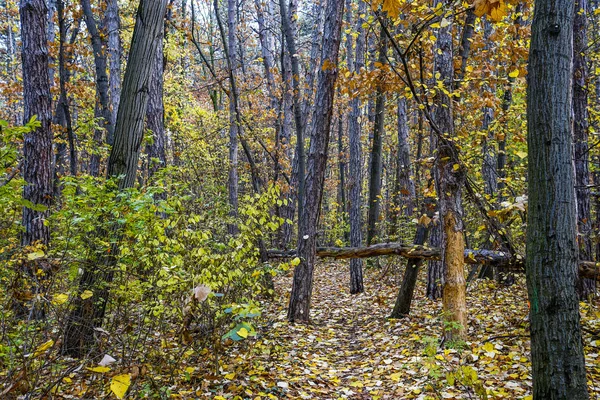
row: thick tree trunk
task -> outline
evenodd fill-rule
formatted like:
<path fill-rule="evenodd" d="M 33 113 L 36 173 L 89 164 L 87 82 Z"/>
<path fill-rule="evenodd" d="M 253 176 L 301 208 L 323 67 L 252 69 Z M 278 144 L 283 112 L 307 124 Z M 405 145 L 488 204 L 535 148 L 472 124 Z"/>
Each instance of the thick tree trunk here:
<path fill-rule="evenodd" d="M 592 260 L 592 235 L 590 195 L 589 146 L 588 142 L 589 138 L 588 101 L 587 88 L 588 70 L 586 53 L 588 49 L 587 34 L 587 15 L 588 9 L 587 0 L 576 0 L 573 30 L 573 115 L 574 119 L 573 132 L 575 167 L 575 181 L 577 205 L 577 216 L 579 255 L 581 259 Z M 578 293 L 581 298 L 585 298 L 594 292 L 595 282 L 579 278 L 578 283 Z"/>
<path fill-rule="evenodd" d="M 455 136 L 454 131 L 453 108 L 451 98 L 443 91 L 437 90 L 434 100 L 436 107 L 434 113 L 434 121 L 443 137 L 437 137 L 438 153 L 436 159 L 440 216 L 442 228 L 442 261 L 445 265 L 445 280 L 443 288 L 443 306 L 446 325 L 444 334 L 446 341 L 460 340 L 464 339 L 467 326 L 466 293 L 463 254 L 465 249 L 464 234 L 464 226 L 462 220 L 462 190 L 466 178 L 464 167 L 460 165 L 457 148 L 453 141 Z M 453 86 L 453 74 L 452 23 L 438 30 L 437 39 L 434 51 L 434 75 L 439 75 L 449 93 Z"/>
<path fill-rule="evenodd" d="M 147 61 L 147 54 L 156 54 L 156 47 L 161 45 L 158 40 L 162 33 L 167 0 L 141 0 L 138 9 L 128 62 L 126 69 L 115 131 L 115 139 L 108 162 L 108 178 L 123 177 L 118 180 L 118 190 L 134 187 L 136 178 L 148 99 L 147 89 L 153 65 Z M 87 290 L 91 290 L 94 296 L 84 299 L 79 295 L 74 297 L 74 304 L 66 324 L 62 352 L 75 357 L 83 357 L 93 345 L 95 328 L 101 327 L 105 314 L 119 248 L 115 242 L 109 249 L 91 249 L 91 253 L 102 252 L 96 259 L 84 264 L 84 270 L 79 282 L 78 295 Z M 115 232 L 98 232 L 115 236 Z M 96 263 L 104 264 L 99 269 Z M 115 223 L 114 231 L 119 229 Z"/>
<path fill-rule="evenodd" d="M 527 241 L 526 272 L 530 307 L 533 392 L 534 399 L 588 399 L 585 365 L 580 327 L 579 305 L 576 290 L 578 250 L 577 241 L 577 223 L 574 172 L 572 154 L 572 78 L 574 2 L 569 0 L 538 0 L 535 4 L 529 58 L 527 100 L 528 134 L 528 183 L 529 205 L 527 227 Z"/>
<path fill-rule="evenodd" d="M 21 0 L 19 6 L 21 29 L 24 119 L 22 123 L 28 123 L 34 116 L 39 123 L 38 127 L 24 135 L 22 172 L 25 183 L 23 191 L 23 199 L 36 207 L 23 207 L 22 224 L 24 231 L 21 238 L 21 246 L 28 246 L 38 244 L 46 246 L 50 241 L 50 231 L 45 222 L 49 215 L 53 198 L 52 165 L 51 98 L 50 92 L 49 63 L 47 43 L 47 8 L 44 0 Z M 14 305 L 17 316 L 24 317 L 27 313 L 26 306 L 18 300 Z M 34 265 L 24 264 L 24 275 L 35 276 L 38 268 Z M 44 315 L 43 308 L 34 306 L 33 317 L 41 319 Z M 43 296 L 44 289 L 38 279 L 33 290 Z"/>
<path fill-rule="evenodd" d="M 23 247 L 39 242 L 47 246 L 50 240 L 50 231 L 44 222 L 48 216 L 53 197 L 52 174 L 52 148 L 50 84 L 48 71 L 48 54 L 46 30 L 47 10 L 44 0 L 21 0 L 20 6 L 23 76 L 24 123 L 28 122 L 34 115 L 41 125 L 31 132 L 25 134 L 23 153 L 24 160 L 22 170 L 25 181 L 23 196 L 24 200 L 46 208 L 42 211 L 24 207 L 22 223 L 25 230 L 21 240 Z"/>
<path fill-rule="evenodd" d="M 361 198 L 362 184 L 361 130 L 361 101 L 357 96 L 350 101 L 350 107 L 351 107 L 348 124 L 349 138 L 349 177 L 348 182 L 349 204 L 350 242 L 351 246 L 356 247 L 362 246 L 362 202 Z M 353 71 L 357 75 L 364 67 L 365 35 L 363 24 L 365 23 L 363 16 L 366 10 L 366 4 L 363 0 L 359 0 L 358 17 L 355 28 L 357 33 Z M 351 293 L 360 293 L 364 291 L 362 269 L 362 260 L 353 258 L 350 262 L 350 289 Z M 352 46 L 350 38 L 347 49 L 349 55 L 352 51 Z"/>
<path fill-rule="evenodd" d="M 384 76 L 381 74 L 377 85 L 375 107 L 370 169 L 369 192 L 368 224 L 367 231 L 367 244 L 371 244 L 377 233 L 377 226 L 379 219 L 382 199 L 381 199 L 382 173 L 382 152 L 384 128 L 386 96 L 384 92 L 383 82 Z M 379 52 L 378 63 L 385 64 L 387 57 L 388 41 L 384 30 L 382 26 L 379 39 Z"/>
<path fill-rule="evenodd" d="M 323 42 L 317 89 L 318 94 L 314 108 L 313 119 L 315 128 L 311 134 L 311 140 L 309 153 L 304 208 L 307 212 L 299 222 L 298 248 L 297 253 L 301 260 L 299 265 L 295 267 L 292 289 L 288 311 L 288 319 L 292 322 L 308 322 L 310 318 L 310 303 L 311 299 L 317 235 L 317 228 L 323 191 L 334 98 L 335 92 L 335 84 L 338 74 L 337 66 L 344 4 L 344 0 L 330 0 L 326 6 Z"/>

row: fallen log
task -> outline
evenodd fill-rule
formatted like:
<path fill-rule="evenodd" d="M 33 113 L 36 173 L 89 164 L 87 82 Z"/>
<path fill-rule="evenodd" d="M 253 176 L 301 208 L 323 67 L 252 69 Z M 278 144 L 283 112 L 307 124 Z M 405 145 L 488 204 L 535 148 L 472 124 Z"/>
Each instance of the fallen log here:
<path fill-rule="evenodd" d="M 395 255 L 411 259 L 424 259 L 441 260 L 441 249 L 425 246 L 413 245 L 409 245 L 401 243 L 381 243 L 365 247 L 317 247 L 316 255 L 321 258 L 347 259 L 352 258 L 364 258 L 391 255 Z M 466 264 L 486 264 L 503 268 L 517 272 L 524 272 L 525 268 L 525 260 L 521 256 L 511 257 L 509 253 L 499 251 L 466 249 L 464 253 L 464 260 Z M 590 261 L 580 261 L 579 266 L 579 274 L 583 277 L 600 281 L 600 265 Z M 267 253 L 269 258 L 290 258 L 295 257 L 296 253 L 294 250 L 290 251 L 270 250 Z"/>

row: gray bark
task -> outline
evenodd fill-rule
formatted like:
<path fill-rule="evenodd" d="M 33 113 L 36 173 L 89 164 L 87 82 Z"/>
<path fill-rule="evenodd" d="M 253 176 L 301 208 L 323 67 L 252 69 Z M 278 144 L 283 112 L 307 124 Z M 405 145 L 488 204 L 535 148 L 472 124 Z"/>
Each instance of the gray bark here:
<path fill-rule="evenodd" d="M 577 205 L 577 221 L 578 231 L 579 257 L 588 260 L 592 259 L 592 235 L 590 195 L 589 146 L 589 127 L 587 83 L 589 74 L 588 69 L 586 52 L 588 48 L 587 33 L 587 15 L 588 9 L 587 0 L 576 0 L 573 30 L 573 114 L 574 118 L 573 133 L 575 168 L 575 181 Z M 584 298 L 594 292 L 595 282 L 579 278 L 578 285 L 578 293 L 580 298 Z"/>
<path fill-rule="evenodd" d="M 311 133 L 311 138 L 308 162 L 306 185 L 306 195 L 303 208 L 308 211 L 304 217 L 299 220 L 298 255 L 301 261 L 295 268 L 292 289 L 288 311 L 288 319 L 292 322 L 308 322 L 310 318 L 310 304 L 312 293 L 313 276 L 317 239 L 317 228 L 323 191 L 334 98 L 335 92 L 335 84 L 338 74 L 338 59 L 344 4 L 344 0 L 330 0 L 326 6 L 323 42 L 317 89 L 318 94 L 314 108 L 313 119 L 315 128 Z"/>
<path fill-rule="evenodd" d="M 362 185 L 361 128 L 361 100 L 357 97 L 351 99 L 350 104 L 351 109 L 348 122 L 349 138 L 349 151 L 350 155 L 349 166 L 348 192 L 349 198 L 350 242 L 351 246 L 356 247 L 362 246 L 362 217 L 361 213 L 362 205 L 361 197 Z M 365 35 L 363 25 L 365 21 L 362 17 L 366 10 L 366 2 L 359 0 L 358 16 L 355 28 L 357 34 L 355 50 L 354 65 L 348 68 L 352 67 L 355 74 L 359 73 L 364 67 Z M 350 289 L 351 293 L 359 293 L 364 290 L 362 274 L 362 260 L 353 258 L 350 262 Z M 347 53 L 352 53 L 351 40 L 348 43 Z"/>
<path fill-rule="evenodd" d="M 126 68 L 115 130 L 115 139 L 108 162 L 108 178 L 119 177 L 118 190 L 123 190 L 134 186 L 136 178 L 148 99 L 148 85 L 153 65 L 147 61 L 147 54 L 155 54 L 162 32 L 167 0 L 141 0 L 138 9 L 128 62 Z M 91 298 L 83 299 L 78 295 L 74 297 L 74 304 L 66 324 L 62 349 L 63 353 L 76 357 L 83 357 L 93 345 L 95 328 L 100 327 L 103 322 L 110 292 L 109 290 L 113 277 L 119 249 L 115 241 L 109 249 L 91 249 L 90 254 L 102 254 L 98 259 L 90 260 L 85 264 L 79 283 L 78 294 L 90 289 L 94 294 Z M 115 235 L 115 232 L 98 232 L 104 235 Z M 97 263 L 103 263 L 102 268 L 98 268 Z"/>
<path fill-rule="evenodd" d="M 21 240 L 23 247 L 39 242 L 46 245 L 50 242 L 50 229 L 44 223 L 49 214 L 49 210 L 53 197 L 52 170 L 52 160 L 51 101 L 49 71 L 49 60 L 47 42 L 47 8 L 44 0 L 21 0 L 19 6 L 21 26 L 23 85 L 24 123 L 28 122 L 34 115 L 40 123 L 40 127 L 24 135 L 23 156 L 23 166 L 22 171 L 25 184 L 23 191 L 23 198 L 33 204 L 45 207 L 43 211 L 24 207 L 22 219 L 24 230 Z"/>
<path fill-rule="evenodd" d="M 574 172 L 572 153 L 572 78 L 574 2 L 569 0 L 538 0 L 535 4 L 529 55 L 527 101 L 528 133 L 528 186 L 529 202 L 527 226 L 526 276 L 530 304 L 532 373 L 533 377 L 533 398 L 538 399 L 588 399 L 585 365 L 580 326 L 579 304 L 576 289 L 578 252 L 577 239 L 577 223 Z"/>
<path fill-rule="evenodd" d="M 381 195 L 383 164 L 382 163 L 382 151 L 384 130 L 385 110 L 386 95 L 385 95 L 382 81 L 385 77 L 381 74 L 376 90 L 375 110 L 371 153 L 369 189 L 367 239 L 367 244 L 371 244 L 377 233 L 377 225 L 379 220 L 381 209 Z M 388 41 L 385 33 L 382 27 L 379 38 L 379 52 L 378 63 L 385 64 L 387 57 Z"/>
<path fill-rule="evenodd" d="M 121 92 L 121 46 L 119 30 L 120 24 L 118 0 L 106 0 L 106 10 L 104 22 L 107 38 L 107 45 L 109 72 L 109 84 L 111 123 L 114 125 L 116 121 Z"/>

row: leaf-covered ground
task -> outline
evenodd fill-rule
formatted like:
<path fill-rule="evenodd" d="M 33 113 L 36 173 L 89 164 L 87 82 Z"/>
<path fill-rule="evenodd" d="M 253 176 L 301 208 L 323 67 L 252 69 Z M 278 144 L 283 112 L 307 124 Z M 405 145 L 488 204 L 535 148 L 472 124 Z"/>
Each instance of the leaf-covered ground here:
<path fill-rule="evenodd" d="M 469 325 L 469 341 L 455 348 L 440 349 L 439 340 L 443 328 L 440 320 L 441 302 L 425 298 L 422 280 L 418 283 L 410 318 L 395 320 L 387 319 L 393 305 L 404 267 L 396 266 L 366 269 L 365 274 L 365 294 L 349 295 L 347 263 L 332 262 L 317 265 L 315 275 L 311 325 L 290 325 L 286 319 L 286 308 L 291 287 L 291 272 L 276 279 L 276 297 L 266 301 L 262 319 L 257 325 L 258 336 L 216 349 L 203 349 L 184 344 L 174 327 L 171 337 L 155 334 L 145 338 L 147 350 L 143 359 L 128 358 L 107 368 L 80 365 L 76 360 L 63 360 L 64 365 L 50 378 L 42 378 L 40 385 L 49 387 L 44 398 L 82 399 L 115 398 L 115 379 L 123 376 L 131 379 L 131 386 L 125 384 L 126 398 L 233 399 L 531 399 L 531 384 L 528 329 L 528 307 L 523 276 L 519 276 L 515 285 L 508 288 L 489 281 L 476 281 L 468 287 Z M 600 337 L 594 337 L 600 330 L 600 311 L 597 302 L 593 304 L 582 303 L 582 311 L 590 398 L 600 398 Z M 215 361 L 214 353 L 221 354 Z"/>
<path fill-rule="evenodd" d="M 415 294 L 411 317 L 400 320 L 387 319 L 394 301 L 400 278 L 400 269 L 371 269 L 366 272 L 365 294 L 351 296 L 348 291 L 348 272 L 346 264 L 337 262 L 320 265 L 315 272 L 311 325 L 289 325 L 286 321 L 286 307 L 291 285 L 291 275 L 277 280 L 278 298 L 266 312 L 267 322 L 257 340 L 249 347 L 231 350 L 214 381 L 206 380 L 186 395 L 192 397 L 220 398 L 392 399 L 473 399 L 478 398 L 505 399 L 530 398 L 532 383 L 530 372 L 527 299 L 523 277 L 519 277 L 516 286 L 506 287 L 483 281 L 475 282 L 468 287 L 469 323 L 469 341 L 460 349 L 439 349 L 438 342 L 442 328 L 440 320 L 441 302 L 426 299 L 421 281 Z M 584 333 L 589 386 L 592 398 L 600 398 L 600 340 Z M 597 332 L 600 327 L 599 307 L 582 304 L 585 329 Z"/>

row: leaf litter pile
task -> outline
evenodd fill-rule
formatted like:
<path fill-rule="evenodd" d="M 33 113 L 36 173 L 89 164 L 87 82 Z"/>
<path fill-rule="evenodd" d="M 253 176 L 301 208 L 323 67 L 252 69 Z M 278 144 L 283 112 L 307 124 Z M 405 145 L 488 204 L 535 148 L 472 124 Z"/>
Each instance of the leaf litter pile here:
<path fill-rule="evenodd" d="M 365 270 L 365 293 L 351 296 L 348 289 L 349 272 L 346 262 L 319 263 L 315 271 L 310 325 L 287 323 L 286 309 L 292 282 L 292 271 L 276 279 L 276 294 L 274 300 L 265 300 L 262 319 L 256 323 L 257 335 L 222 347 L 216 360 L 208 349 L 191 351 L 176 337 L 161 340 L 163 351 L 169 352 L 170 365 L 160 365 L 141 359 L 140 366 L 110 378 L 93 368 L 88 368 L 88 374 L 97 375 L 94 382 L 68 380 L 57 395 L 61 398 L 79 398 L 85 392 L 85 398 L 136 398 L 140 397 L 197 399 L 531 399 L 532 380 L 530 372 L 528 305 L 523 275 L 518 277 L 516 283 L 509 288 L 488 280 L 474 280 L 468 287 L 469 326 L 467 343 L 439 347 L 443 325 L 441 318 L 441 300 L 432 301 L 426 298 L 422 278 L 417 284 L 410 316 L 402 319 L 388 319 L 400 283 L 403 267 L 374 268 Z M 582 322 L 590 398 L 600 398 L 600 309 L 596 303 L 581 303 Z M 154 390 L 144 391 L 150 380 L 154 388 L 161 386 L 166 390 L 159 394 Z"/>

